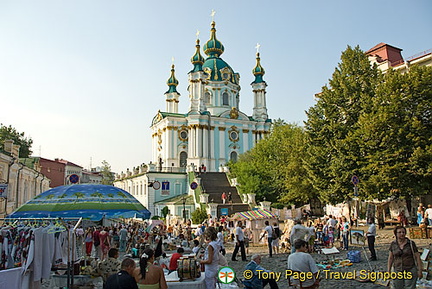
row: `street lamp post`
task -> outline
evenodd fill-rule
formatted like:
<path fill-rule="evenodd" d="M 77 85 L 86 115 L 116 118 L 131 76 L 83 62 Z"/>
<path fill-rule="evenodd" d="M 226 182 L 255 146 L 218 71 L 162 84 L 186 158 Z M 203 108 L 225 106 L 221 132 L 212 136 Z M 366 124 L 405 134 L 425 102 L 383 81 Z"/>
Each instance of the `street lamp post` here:
<path fill-rule="evenodd" d="M 186 221 L 186 213 L 185 208 L 186 198 L 184 195 L 182 199 L 183 203 L 183 217 L 185 223 Z"/>

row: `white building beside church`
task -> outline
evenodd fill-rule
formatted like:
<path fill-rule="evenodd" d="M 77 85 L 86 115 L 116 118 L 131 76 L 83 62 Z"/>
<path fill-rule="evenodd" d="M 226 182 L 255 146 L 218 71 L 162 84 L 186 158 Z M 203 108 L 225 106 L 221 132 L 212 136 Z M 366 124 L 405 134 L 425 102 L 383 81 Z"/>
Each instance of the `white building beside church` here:
<path fill-rule="evenodd" d="M 165 94 L 166 111 L 159 110 L 152 121 L 152 159 L 150 164 L 132 170 L 117 177 L 114 185 L 126 190 L 137 198 L 155 215 L 160 214 L 159 208 L 163 205 L 164 200 L 172 204 L 173 198 L 179 197 L 184 199 L 185 194 L 190 193 L 188 201 L 183 200 L 181 209 L 190 212 L 200 205 L 200 201 L 189 188 L 190 180 L 187 175 L 186 168 L 205 166 L 207 172 L 218 172 L 228 161 L 237 159 L 239 155 L 248 151 L 260 140 L 264 138 L 270 131 L 271 121 L 268 117 L 266 102 L 266 83 L 263 79 L 265 72 L 260 63 L 260 56 L 257 51 L 255 67 L 251 70 L 256 79 L 251 83 L 251 93 L 254 100 L 254 106 L 251 116 L 240 110 L 240 75 L 231 68 L 221 57 L 225 49 L 223 45 L 216 37 L 216 25 L 214 20 L 211 24 L 210 38 L 203 46 L 203 50 L 207 57 L 202 57 L 200 42 L 196 40 L 195 53 L 191 58 L 192 68 L 188 75 L 189 112 L 179 113 L 178 104 L 181 97 L 176 88 L 179 82 L 176 77 L 174 64 L 171 70 L 171 75 L 167 82 L 168 90 Z M 182 213 L 170 212 L 176 215 L 182 215 Z"/>

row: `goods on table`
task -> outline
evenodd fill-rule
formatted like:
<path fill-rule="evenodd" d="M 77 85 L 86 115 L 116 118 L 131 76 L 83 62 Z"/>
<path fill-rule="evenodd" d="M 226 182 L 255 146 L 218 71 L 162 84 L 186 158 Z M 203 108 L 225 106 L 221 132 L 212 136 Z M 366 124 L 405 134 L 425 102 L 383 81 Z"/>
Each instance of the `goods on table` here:
<path fill-rule="evenodd" d="M 180 279 L 180 281 L 187 279 L 190 279 L 195 280 L 195 279 L 200 277 L 201 273 L 200 272 L 200 267 L 197 261 L 193 258 L 182 258 L 177 261 L 178 263 L 178 267 L 177 272 Z"/>

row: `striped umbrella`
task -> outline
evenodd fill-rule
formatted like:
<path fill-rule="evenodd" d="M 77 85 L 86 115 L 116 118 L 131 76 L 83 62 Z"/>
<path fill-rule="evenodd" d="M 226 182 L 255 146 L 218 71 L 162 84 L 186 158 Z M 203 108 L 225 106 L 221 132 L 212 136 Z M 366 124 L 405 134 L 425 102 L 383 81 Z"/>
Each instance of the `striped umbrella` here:
<path fill-rule="evenodd" d="M 253 210 L 249 211 L 241 212 L 236 213 L 233 218 L 235 219 L 246 220 L 252 220 L 267 219 L 272 218 L 276 219 L 279 218 L 270 211 L 266 209 L 259 209 L 257 210 Z"/>
<path fill-rule="evenodd" d="M 95 221 L 105 218 L 128 218 L 135 217 L 149 219 L 150 213 L 139 201 L 127 192 L 117 187 L 105 185 L 87 184 L 76 184 L 78 185 L 61 186 L 45 191 L 20 207 L 7 217 L 10 218 L 41 218 L 48 217 L 75 218 L 80 217 Z"/>

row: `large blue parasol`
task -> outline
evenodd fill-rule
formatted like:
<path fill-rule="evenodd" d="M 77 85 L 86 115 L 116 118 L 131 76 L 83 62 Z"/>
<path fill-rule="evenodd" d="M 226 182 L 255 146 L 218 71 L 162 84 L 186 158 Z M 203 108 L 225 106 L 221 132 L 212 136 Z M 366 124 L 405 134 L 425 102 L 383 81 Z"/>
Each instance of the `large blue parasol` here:
<path fill-rule="evenodd" d="M 46 191 L 37 196 L 20 207 L 14 212 L 7 217 L 10 218 L 38 218 L 51 217 L 72 218 L 81 217 L 95 221 L 104 218 L 127 218 L 136 217 L 145 219 L 149 219 L 151 214 L 139 201 L 127 192 L 117 187 L 105 185 L 85 184 L 80 185 L 60 186 Z"/>

